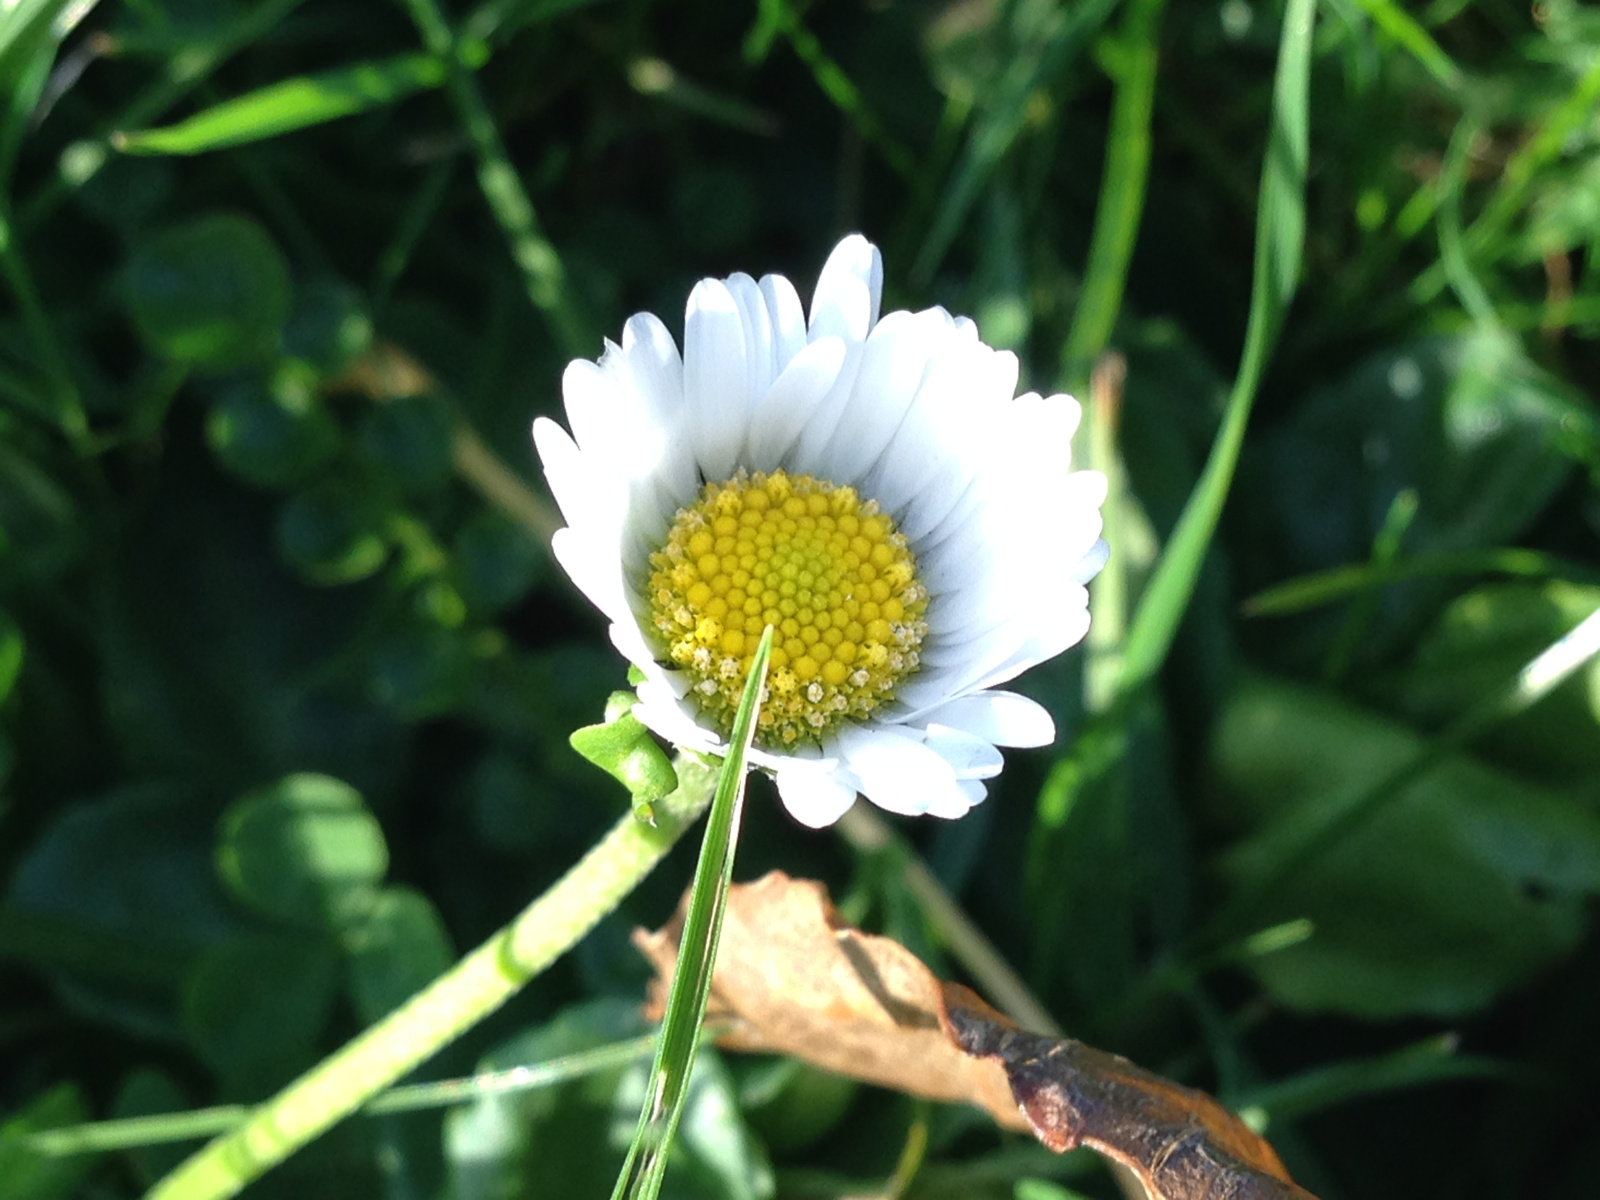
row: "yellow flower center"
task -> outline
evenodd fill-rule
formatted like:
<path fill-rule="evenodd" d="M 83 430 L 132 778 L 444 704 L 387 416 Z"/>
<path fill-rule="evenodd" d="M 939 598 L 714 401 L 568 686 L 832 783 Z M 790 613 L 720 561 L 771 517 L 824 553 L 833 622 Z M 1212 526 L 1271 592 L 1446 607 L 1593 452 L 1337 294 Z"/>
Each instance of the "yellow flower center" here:
<path fill-rule="evenodd" d="M 844 721 L 862 719 L 893 698 L 895 687 L 917 669 L 929 594 L 917 580 L 916 563 L 904 537 L 874 501 L 863 502 L 854 489 L 804 475 L 741 472 L 725 482 L 707 484 L 695 504 L 679 510 L 662 549 L 650 557 L 650 628 L 663 655 L 690 677 L 693 702 L 726 737 L 762 632 L 769 623 L 776 631 L 756 741 L 765 749 L 779 749 L 821 737 Z"/>

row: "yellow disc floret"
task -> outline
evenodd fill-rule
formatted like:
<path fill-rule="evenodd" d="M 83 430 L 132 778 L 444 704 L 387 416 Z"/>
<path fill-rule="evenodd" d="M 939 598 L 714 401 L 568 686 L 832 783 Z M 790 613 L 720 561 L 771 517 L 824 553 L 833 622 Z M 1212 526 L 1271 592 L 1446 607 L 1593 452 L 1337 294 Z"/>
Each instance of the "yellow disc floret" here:
<path fill-rule="evenodd" d="M 873 501 L 862 502 L 855 489 L 802 475 L 741 472 L 725 482 L 707 484 L 695 504 L 679 510 L 662 549 L 650 557 L 650 629 L 663 656 L 691 678 L 690 697 L 715 728 L 728 734 L 763 629 L 772 624 L 775 636 L 756 742 L 766 750 L 817 740 L 844 721 L 864 719 L 894 696 L 894 688 L 917 669 L 928 597 L 905 538 Z"/>

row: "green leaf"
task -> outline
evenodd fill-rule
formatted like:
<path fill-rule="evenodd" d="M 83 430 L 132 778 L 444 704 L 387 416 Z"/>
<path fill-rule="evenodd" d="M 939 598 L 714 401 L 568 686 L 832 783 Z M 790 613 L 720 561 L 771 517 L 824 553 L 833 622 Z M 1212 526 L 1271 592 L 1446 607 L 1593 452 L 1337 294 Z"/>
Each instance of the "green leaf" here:
<path fill-rule="evenodd" d="M 626 1063 L 577 1079 L 539 1090 L 486 1094 L 451 1112 L 445 1120 L 444 1143 L 451 1193 L 458 1200 L 497 1200 L 510 1195 L 603 1196 L 623 1157 L 608 1127 L 614 1097 Z M 525 1031 L 493 1048 L 477 1065 L 478 1073 L 490 1073 L 582 1055 L 638 1035 L 644 1027 L 637 1004 L 608 998 L 569 1006 L 543 1025 Z"/>
<path fill-rule="evenodd" d="M 349 987 L 359 1018 L 369 1026 L 387 1015 L 451 966 L 456 958 L 441 916 L 427 897 L 411 888 L 384 887 L 365 916 L 345 931 Z"/>
<path fill-rule="evenodd" d="M 281 331 L 290 310 L 290 277 L 286 259 L 266 231 L 255 220 L 238 214 L 222 213 L 201 217 L 148 238 L 137 245 L 123 274 L 123 295 L 136 328 L 154 351 L 169 358 L 209 369 L 225 369 L 268 358 L 278 350 Z"/>
<path fill-rule="evenodd" d="M 75 1084 L 59 1084 L 40 1096 L 0 1124 L 0 1200 L 66 1200 L 75 1195 L 82 1180 L 94 1164 L 90 1157 L 66 1158 L 50 1157 L 32 1150 L 25 1144 L 28 1136 L 36 1131 L 72 1124 L 84 1120 L 87 1114 L 87 1105 Z"/>
<path fill-rule="evenodd" d="M 382 511 L 371 497 L 342 481 L 328 481 L 292 497 L 281 511 L 277 525 L 277 543 L 284 558 L 306 581 L 319 586 L 343 585 L 366 579 L 378 571 L 389 557 L 389 545 L 383 530 Z"/>
<path fill-rule="evenodd" d="M 283 332 L 283 353 L 307 361 L 322 375 L 337 375 L 370 347 L 373 333 L 372 319 L 361 294 L 343 280 L 322 276 L 296 286 L 292 307 Z"/>
<path fill-rule="evenodd" d="M 369 916 L 377 897 L 376 889 L 387 870 L 388 856 L 381 828 L 356 791 L 340 780 L 317 774 L 296 774 L 246 794 L 233 804 L 223 819 L 218 848 L 218 871 L 232 894 L 255 911 L 279 920 L 318 927 L 344 928 Z"/>
<path fill-rule="evenodd" d="M 1212 452 L 1134 614 L 1124 645 L 1123 666 L 1117 681 L 1118 693 L 1129 693 L 1152 679 L 1161 667 L 1192 596 L 1233 478 L 1255 394 L 1297 283 L 1304 237 L 1306 176 L 1309 150 L 1308 102 L 1311 41 L 1316 0 L 1289 0 L 1285 10 L 1273 96 L 1272 123 L 1262 170 L 1250 310 L 1241 363 Z"/>
<path fill-rule="evenodd" d="M 259 934 L 217 946 L 200 960 L 185 982 L 184 1021 L 187 1033 L 206 1061 L 222 1075 L 229 1090 L 255 1097 L 282 1085 L 310 1062 L 337 995 L 338 961 L 333 947 L 324 941 L 299 935 Z"/>
<path fill-rule="evenodd" d="M 38 51 L 57 42 L 94 7 L 94 0 L 87 4 L 73 5 L 72 0 L 16 0 L 0 9 L 0 91 L 9 94 Z M 70 10 L 74 13 L 70 21 L 63 23 L 61 17 Z"/>
<path fill-rule="evenodd" d="M 604 723 L 576 729 L 570 737 L 570 744 L 580 755 L 618 780 L 628 789 L 636 812 L 642 819 L 650 819 L 651 805 L 677 788 L 677 776 L 670 760 L 654 739 L 653 734 L 630 712 L 637 699 L 631 692 L 615 692 L 607 701 Z"/>
<path fill-rule="evenodd" d="M 24 655 L 24 639 L 22 631 L 8 613 L 0 609 L 0 705 L 9 696 L 21 671 Z"/>
<path fill-rule="evenodd" d="M 527 529 L 494 510 L 483 508 L 464 521 L 454 540 L 452 560 L 455 566 L 461 593 L 470 611 L 482 616 L 493 616 L 521 600 L 542 578 L 547 557 L 545 549 Z"/>
<path fill-rule="evenodd" d="M 775 630 L 768 625 L 758 645 L 729 737 L 729 750 L 721 768 L 684 921 L 677 964 L 665 1006 L 656 1055 L 645 1092 L 638 1128 L 613 1193 L 613 1200 L 654 1200 L 660 1191 L 673 1138 L 683 1114 L 708 999 L 740 825 L 747 778 L 747 756 L 754 737 Z"/>
<path fill-rule="evenodd" d="M 288 79 L 214 105 L 174 125 L 113 135 L 112 144 L 122 151 L 137 154 L 196 154 L 266 139 L 382 106 L 418 91 L 441 86 L 447 78 L 446 66 L 434 56 L 417 53 L 358 63 L 330 71 Z"/>
<path fill-rule="evenodd" d="M 1418 1013 L 1456 1015 L 1476 1010 L 1578 942 L 1584 927 L 1585 897 L 1600 890 L 1600 819 L 1572 798 L 1524 783 L 1463 756 L 1448 756 L 1332 839 L 1324 834 L 1394 773 L 1421 759 L 1428 745 L 1409 729 L 1352 708 L 1329 694 L 1253 680 L 1238 689 L 1217 723 L 1211 750 L 1214 770 L 1248 836 L 1220 862 L 1230 887 L 1248 895 L 1269 881 L 1274 889 L 1250 910 L 1257 925 L 1308 917 L 1315 929 L 1311 938 L 1249 961 L 1248 966 L 1279 1001 L 1296 1008 L 1379 1018 Z M 1317 837 L 1318 852 L 1306 861 L 1303 848 Z"/>
<path fill-rule="evenodd" d="M 261 487 L 282 488 L 303 481 L 326 464 L 338 447 L 339 431 L 315 390 L 315 381 L 299 364 L 284 362 L 268 381 L 251 378 L 229 387 L 207 416 L 206 438 L 219 459 L 232 472 Z"/>
<path fill-rule="evenodd" d="M 449 405 L 436 395 L 422 394 L 392 399 L 375 405 L 362 420 L 358 441 L 365 456 L 404 490 L 411 492 L 424 492 L 438 489 L 452 477 L 452 453 L 456 418 Z"/>

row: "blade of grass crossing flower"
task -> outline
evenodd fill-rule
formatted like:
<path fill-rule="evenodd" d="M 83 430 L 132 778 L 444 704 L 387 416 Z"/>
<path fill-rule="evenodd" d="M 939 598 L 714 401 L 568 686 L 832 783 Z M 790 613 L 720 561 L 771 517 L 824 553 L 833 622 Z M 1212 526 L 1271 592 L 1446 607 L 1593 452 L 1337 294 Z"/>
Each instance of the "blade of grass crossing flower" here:
<path fill-rule="evenodd" d="M 1272 113 L 1258 205 L 1254 277 L 1244 351 L 1221 427 L 1204 470 L 1183 511 L 1131 622 L 1117 692 L 1125 696 L 1153 678 L 1164 660 L 1191 597 L 1237 466 L 1249 414 L 1268 358 L 1296 287 L 1304 239 L 1304 196 L 1309 144 L 1308 100 L 1311 39 L 1316 0 L 1288 0 L 1275 79 Z"/>
<path fill-rule="evenodd" d="M 678 960 L 664 1013 L 640 1122 L 612 1196 L 614 1200 L 655 1200 L 665 1175 L 671 1143 L 683 1111 L 710 990 L 713 968 L 725 910 L 746 785 L 747 757 L 755 733 L 774 633 L 768 625 L 757 648 L 735 720 L 712 804 L 680 941 Z"/>

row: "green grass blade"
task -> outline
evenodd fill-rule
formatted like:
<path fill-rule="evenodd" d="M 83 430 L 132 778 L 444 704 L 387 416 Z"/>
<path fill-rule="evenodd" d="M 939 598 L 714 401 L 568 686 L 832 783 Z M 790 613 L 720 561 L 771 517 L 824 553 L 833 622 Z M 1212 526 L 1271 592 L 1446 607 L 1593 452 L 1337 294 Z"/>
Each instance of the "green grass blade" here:
<path fill-rule="evenodd" d="M 1462 71 L 1431 36 L 1426 29 L 1392 0 L 1357 0 L 1360 6 L 1379 29 L 1415 59 L 1440 86 L 1453 93 L 1459 91 L 1464 81 Z"/>
<path fill-rule="evenodd" d="M 1516 547 L 1499 550 L 1427 553 L 1388 562 L 1370 562 L 1336 567 L 1292 579 L 1250 597 L 1241 604 L 1241 613 L 1253 617 L 1293 615 L 1330 604 L 1365 591 L 1412 579 L 1490 574 L 1530 578 L 1559 578 L 1592 582 L 1596 577 L 1594 571 L 1541 552 Z"/>
<path fill-rule="evenodd" d="M 1264 1129 L 1269 1123 L 1299 1118 L 1365 1095 L 1465 1079 L 1504 1078 L 1514 1074 L 1511 1065 L 1483 1056 L 1457 1055 L 1458 1036 L 1442 1033 L 1382 1055 L 1327 1064 L 1255 1089 L 1238 1103 L 1239 1112 L 1248 1121 L 1255 1115 Z"/>
<path fill-rule="evenodd" d="M 723 764 L 712 804 L 679 947 L 678 960 L 666 1005 L 640 1123 L 613 1193 L 613 1200 L 654 1200 L 664 1178 L 669 1151 L 688 1093 L 688 1087 L 708 999 L 734 858 L 747 777 L 747 756 L 754 736 L 774 633 L 769 625 L 757 648 L 731 734 L 729 752 Z"/>
<path fill-rule="evenodd" d="M 1596 611 L 1527 662 L 1509 686 L 1480 700 L 1416 753 L 1343 805 L 1302 830 L 1294 844 L 1286 847 L 1265 875 L 1218 910 L 1207 923 L 1205 932 L 1212 940 L 1225 938 L 1249 922 L 1256 909 L 1290 880 L 1314 864 L 1328 849 L 1403 796 L 1411 785 L 1490 728 L 1532 707 L 1600 655 L 1600 611 Z"/>
<path fill-rule="evenodd" d="M 379 1094 L 360 1111 L 366 1115 L 423 1110 L 470 1103 L 484 1096 L 514 1094 L 549 1087 L 604 1070 L 625 1066 L 654 1049 L 656 1038 L 651 1034 L 584 1051 L 465 1078 L 399 1086 Z M 24 1141 L 33 1152 L 59 1157 L 172 1143 L 224 1133 L 243 1123 L 252 1112 L 246 1105 L 226 1105 L 194 1110 L 94 1122 L 48 1129 L 28 1135 Z"/>
<path fill-rule="evenodd" d="M 1118 0 L 1087 0 L 1082 4 L 1067 6 L 1053 18 L 1053 24 L 1035 43 L 1016 46 L 1014 59 L 979 105 L 980 112 L 952 177 L 944 188 L 941 202 L 909 275 L 913 284 L 922 288 L 932 279 L 982 191 L 983 185 L 1026 128 L 1033 99 L 1060 90 L 1060 80 L 1112 13 Z"/>
<path fill-rule="evenodd" d="M 1305 186 L 1309 145 L 1308 101 L 1311 39 L 1316 0 L 1289 0 L 1285 15 L 1274 88 L 1272 123 L 1262 175 L 1253 284 L 1244 352 L 1221 427 L 1202 475 L 1183 511 L 1132 620 L 1117 691 L 1124 696 L 1150 680 L 1161 667 L 1190 599 L 1234 475 L 1250 412 L 1264 368 L 1296 287 L 1304 240 Z"/>
<path fill-rule="evenodd" d="M 1082 292 L 1076 308 L 1063 355 L 1063 376 L 1070 391 L 1082 397 L 1092 364 L 1108 344 L 1121 307 L 1129 267 L 1144 206 L 1151 149 L 1151 128 L 1157 72 L 1159 28 L 1166 0 L 1131 0 L 1114 66 L 1116 85 L 1106 158 Z"/>
<path fill-rule="evenodd" d="M 446 80 L 446 65 L 431 54 L 407 54 L 384 60 L 357 63 L 331 71 L 287 79 L 219 103 L 173 125 L 113 135 L 112 145 L 125 152 L 139 154 L 192 155 L 267 139 L 383 106 L 420 90 L 442 86 Z"/>

